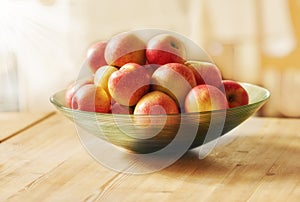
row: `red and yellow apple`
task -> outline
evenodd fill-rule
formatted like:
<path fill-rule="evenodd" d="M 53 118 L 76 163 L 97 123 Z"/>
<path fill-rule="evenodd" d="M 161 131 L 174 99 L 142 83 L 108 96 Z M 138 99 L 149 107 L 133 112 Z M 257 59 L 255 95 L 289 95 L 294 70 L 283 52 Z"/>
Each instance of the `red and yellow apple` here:
<path fill-rule="evenodd" d="M 106 41 L 100 41 L 95 43 L 89 47 L 87 53 L 86 58 L 88 66 L 91 70 L 94 74 L 98 68 L 102 66 L 107 65 L 104 55 L 105 50 L 107 43 Z"/>
<path fill-rule="evenodd" d="M 127 63 L 136 63 L 141 65 L 145 65 L 146 59 L 145 54 L 146 46 L 145 42 L 140 39 L 139 37 L 134 34 L 129 32 L 125 32 L 125 33 L 120 34 L 113 37 L 108 41 L 105 51 L 104 55 L 107 63 L 108 64 L 112 66 L 121 67 Z"/>
<path fill-rule="evenodd" d="M 232 108 L 249 104 L 249 97 L 248 93 L 244 87 L 239 83 L 237 81 L 229 80 L 223 80 L 222 83 L 223 84 L 227 100 L 228 100 L 229 106 L 231 108 Z"/>
<path fill-rule="evenodd" d="M 180 112 L 176 103 L 170 96 L 160 91 L 152 91 L 143 96 L 139 101 L 135 107 L 134 112 L 135 115 L 160 115 L 158 116 L 135 116 L 134 119 L 135 123 L 137 124 L 139 128 L 147 128 L 152 125 L 163 125 L 161 126 L 168 125 L 174 123 L 178 120 L 173 117 L 169 116 L 162 116 L 164 115 L 173 114 L 177 114 Z M 156 132 L 149 130 L 151 131 L 143 131 L 144 137 L 150 138 L 157 133 L 154 133 Z M 139 136 L 140 138 L 140 133 Z"/>
<path fill-rule="evenodd" d="M 195 112 L 211 111 L 214 110 L 226 109 L 229 107 L 228 104 L 226 97 L 222 91 L 215 87 L 210 85 L 202 84 L 203 85 L 198 85 L 191 90 L 186 96 L 184 108 L 186 113 Z"/>
<path fill-rule="evenodd" d="M 152 89 L 154 90 L 158 90 L 164 92 L 173 98 L 177 103 L 179 107 L 183 107 L 183 102 L 184 104 L 185 97 L 190 90 L 194 87 L 196 86 L 196 81 L 193 73 L 191 69 L 183 64 L 177 63 L 169 63 L 162 66 L 155 70 L 151 78 Z"/>
<path fill-rule="evenodd" d="M 116 102 L 113 105 L 112 103 L 111 112 L 113 114 L 133 114 L 133 108 L 131 107 L 125 106 L 120 104 Z"/>
<path fill-rule="evenodd" d="M 143 65 L 143 66 L 146 70 L 149 76 L 152 77 L 153 74 L 155 70 L 159 67 L 160 67 L 160 65 L 154 64 L 147 64 Z"/>
<path fill-rule="evenodd" d="M 173 114 L 187 112 L 199 112 L 230 108 L 246 105 L 249 103 L 249 97 L 247 92 L 240 83 L 232 80 L 222 80 L 222 75 L 220 69 L 214 64 L 210 62 L 191 60 L 187 59 L 186 47 L 190 48 L 189 44 L 184 44 L 180 37 L 167 33 L 158 34 L 152 37 L 147 41 L 142 40 L 143 35 L 139 35 L 134 32 L 124 32 L 113 37 L 107 41 L 99 41 L 95 43 L 88 49 L 86 57 L 88 66 L 91 70 L 93 74 L 93 78 L 84 78 L 77 81 L 68 86 L 65 95 L 65 100 L 68 106 L 80 110 L 112 113 L 119 114 Z M 192 54 L 188 51 L 188 58 Z"/>
<path fill-rule="evenodd" d="M 108 87 L 108 80 L 112 73 L 118 70 L 117 68 L 113 66 L 106 65 L 101 67 L 95 72 L 94 77 L 94 85 L 102 87 L 110 96 L 109 92 Z"/>
<path fill-rule="evenodd" d="M 72 99 L 77 90 L 84 85 L 91 84 L 93 84 L 93 78 L 91 77 L 84 77 L 86 78 L 82 78 L 75 81 L 68 85 L 68 86 L 65 93 L 65 97 L 66 105 L 69 107 L 71 107 Z"/>
<path fill-rule="evenodd" d="M 122 105 L 128 106 L 132 106 L 136 104 L 142 96 L 148 92 L 150 84 L 150 78 L 145 68 L 139 64 L 133 63 L 128 63 L 124 65 L 118 70 L 112 73 L 108 81 L 108 86 L 109 92 L 113 99 L 117 102 Z"/>
<path fill-rule="evenodd" d="M 210 85 L 217 87 L 220 87 L 222 84 L 222 76 L 221 72 L 218 67 L 214 64 L 209 62 L 197 61 L 188 61 L 184 64 L 191 68 L 194 74 L 196 79 L 197 85 L 205 84 Z"/>
<path fill-rule="evenodd" d="M 72 106 L 71 104 L 72 109 L 80 110 L 84 111 L 95 112 L 107 113 L 110 111 L 111 105 L 110 97 L 108 96 L 106 92 L 103 88 L 99 86 L 95 86 L 94 84 L 88 84 L 79 88 L 77 91 L 74 95 L 72 101 Z"/>
<path fill-rule="evenodd" d="M 134 114 L 175 114 L 179 113 L 179 111 L 176 103 L 171 97 L 164 93 L 159 91 L 152 91 L 143 96 L 138 102 L 134 110 Z"/>
<path fill-rule="evenodd" d="M 163 65 L 169 63 L 184 63 L 186 58 L 186 52 L 185 47 L 182 41 L 181 41 L 177 38 L 169 34 L 160 34 L 153 37 L 149 40 L 147 44 L 146 55 L 147 60 L 149 64 L 156 64 Z"/>

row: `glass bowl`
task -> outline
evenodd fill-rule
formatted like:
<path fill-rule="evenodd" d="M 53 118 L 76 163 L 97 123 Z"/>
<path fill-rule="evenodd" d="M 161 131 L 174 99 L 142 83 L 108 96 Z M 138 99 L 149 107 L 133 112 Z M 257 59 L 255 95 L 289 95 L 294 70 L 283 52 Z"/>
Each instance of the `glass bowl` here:
<path fill-rule="evenodd" d="M 238 126 L 243 122 L 256 113 L 265 103 L 269 99 L 270 95 L 269 91 L 262 87 L 248 83 L 241 83 L 247 91 L 249 95 L 249 104 L 244 106 L 223 110 L 219 110 L 196 113 L 187 113 L 172 115 L 136 115 L 120 114 L 98 113 L 73 110 L 66 106 L 64 97 L 65 90 L 59 91 L 49 98 L 51 103 L 63 114 L 84 130 L 89 133 L 107 142 L 131 152 L 138 153 L 147 153 L 156 152 L 168 146 L 169 151 L 186 148 L 186 150 L 192 149 L 210 141 L 215 140 Z"/>

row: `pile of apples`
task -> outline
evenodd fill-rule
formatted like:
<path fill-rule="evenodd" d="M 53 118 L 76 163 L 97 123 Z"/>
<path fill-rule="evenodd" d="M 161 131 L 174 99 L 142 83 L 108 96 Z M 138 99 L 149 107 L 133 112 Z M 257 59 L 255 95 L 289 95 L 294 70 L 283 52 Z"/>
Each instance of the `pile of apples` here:
<path fill-rule="evenodd" d="M 187 59 L 187 52 L 184 42 L 177 37 L 169 33 L 161 33 L 153 36 L 147 41 L 143 40 L 133 32 L 124 32 L 113 37 L 107 41 L 100 41 L 92 45 L 87 52 L 86 58 L 88 67 L 92 73 L 91 77 L 80 79 L 70 85 L 66 90 L 65 99 L 68 106 L 73 109 L 85 111 L 106 113 L 123 114 L 171 114 L 199 112 L 231 108 L 240 106 L 247 105 L 249 101 L 248 93 L 239 83 L 233 80 L 223 80 L 220 69 L 213 63 L 197 60 L 191 60 Z"/>

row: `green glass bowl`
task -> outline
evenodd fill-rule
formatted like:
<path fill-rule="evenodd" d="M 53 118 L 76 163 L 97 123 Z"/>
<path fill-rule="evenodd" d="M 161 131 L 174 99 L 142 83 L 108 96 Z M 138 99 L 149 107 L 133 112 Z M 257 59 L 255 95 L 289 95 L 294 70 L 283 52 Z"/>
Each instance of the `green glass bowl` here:
<path fill-rule="evenodd" d="M 51 103 L 62 113 L 80 127 L 86 131 L 114 145 L 136 153 L 148 153 L 158 151 L 170 144 L 179 133 L 185 133 L 176 138 L 176 142 L 188 145 L 188 149 L 192 149 L 217 138 L 232 130 L 254 114 L 263 106 L 270 96 L 270 92 L 265 88 L 255 85 L 247 83 L 241 83 L 248 93 L 250 101 L 248 105 L 224 110 L 219 110 L 196 113 L 188 113 L 172 115 L 136 115 L 118 114 L 98 113 L 73 110 L 67 107 L 64 98 L 65 90 L 55 93 L 50 99 Z M 150 119 L 152 124 L 147 124 Z"/>

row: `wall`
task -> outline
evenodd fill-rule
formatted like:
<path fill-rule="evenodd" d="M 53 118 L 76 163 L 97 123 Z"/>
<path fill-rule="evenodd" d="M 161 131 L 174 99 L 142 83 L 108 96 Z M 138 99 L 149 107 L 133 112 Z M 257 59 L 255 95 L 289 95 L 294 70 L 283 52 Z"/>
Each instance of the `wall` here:
<path fill-rule="evenodd" d="M 49 103 L 49 97 L 55 92 L 66 87 L 71 82 L 76 79 L 84 60 L 87 48 L 94 42 L 98 40 L 106 40 L 115 34 L 127 30 L 146 28 L 158 28 L 172 30 L 180 33 L 186 35 L 190 33 L 191 24 L 189 20 L 189 5 L 188 1 L 180 0 L 168 0 L 162 1 L 158 0 L 148 1 L 132 0 L 124 1 L 110 0 L 112 1 L 96 0 L 68 0 L 64 1 L 46 0 L 34 1 L 36 0 L 20 1 L 13 1 L 5 0 L 0 3 L 4 9 L 8 9 L 9 16 L 0 13 L 0 18 L 7 18 L 10 24 L 13 24 L 12 35 L 5 35 L 3 41 L 8 39 L 12 42 L 8 45 L 14 52 L 17 62 L 17 68 L 19 84 L 14 90 L 18 92 L 19 96 L 18 104 L 17 108 L 23 111 L 36 111 L 53 110 L 53 106 Z M 5 23 L 3 28 L 10 30 L 11 25 Z M 17 43 L 11 41 L 15 38 Z"/>
<path fill-rule="evenodd" d="M 261 77 L 261 58 L 262 51 L 275 55 L 279 53 L 286 54 L 296 46 L 288 14 L 287 0 L 172 0 L 129 0 L 125 1 L 113 0 L 108 1 L 102 0 L 67 0 L 63 1 L 51 0 L 34 0 L 20 1 L 2 0 L 0 4 L 0 42 L 5 42 L 8 47 L 7 50 L 12 50 L 16 63 L 9 72 L 17 72 L 18 81 L 17 86 L 12 87 L 17 93 L 19 99 L 14 104 L 16 109 L 23 111 L 44 111 L 55 109 L 49 102 L 49 96 L 55 92 L 66 87 L 69 83 L 77 77 L 89 46 L 97 40 L 105 40 L 120 32 L 134 29 L 149 28 L 157 28 L 166 29 L 181 33 L 194 41 L 200 46 L 207 50 L 221 69 L 224 77 L 263 85 L 273 90 L 275 97 L 270 102 L 266 115 L 279 116 L 278 104 L 284 103 L 274 82 L 277 77 L 267 73 L 265 77 Z M 290 104 L 290 111 L 294 111 L 295 104 Z M 292 86 L 291 82 L 287 86 Z M 273 100 L 278 100 L 275 104 Z"/>

